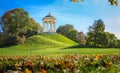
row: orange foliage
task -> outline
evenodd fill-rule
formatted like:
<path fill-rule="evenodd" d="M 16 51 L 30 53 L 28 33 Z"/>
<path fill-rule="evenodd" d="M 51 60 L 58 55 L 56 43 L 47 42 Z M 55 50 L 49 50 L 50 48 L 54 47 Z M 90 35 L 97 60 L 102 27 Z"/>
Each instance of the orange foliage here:
<path fill-rule="evenodd" d="M 32 71 L 27 68 L 25 68 L 24 73 L 32 73 Z"/>
<path fill-rule="evenodd" d="M 47 71 L 43 69 L 38 73 L 47 73 Z"/>
<path fill-rule="evenodd" d="M 95 58 L 96 60 L 101 58 L 101 55 L 96 55 Z"/>

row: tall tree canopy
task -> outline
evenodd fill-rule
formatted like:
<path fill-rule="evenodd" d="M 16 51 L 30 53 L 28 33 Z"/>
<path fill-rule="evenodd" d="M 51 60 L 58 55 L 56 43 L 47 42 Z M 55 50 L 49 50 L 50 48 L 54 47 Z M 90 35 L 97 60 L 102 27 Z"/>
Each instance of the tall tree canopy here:
<path fill-rule="evenodd" d="M 86 45 L 86 41 L 87 42 L 85 34 L 81 31 L 82 32 L 78 32 L 77 38 L 77 42 L 81 45 Z"/>
<path fill-rule="evenodd" d="M 23 31 L 26 32 L 26 36 L 28 37 L 34 35 L 38 33 L 38 31 L 42 32 L 42 28 L 39 23 L 38 23 L 32 18 L 30 18 L 29 21 L 30 24 L 26 26 L 25 30 Z"/>
<path fill-rule="evenodd" d="M 108 0 L 108 3 L 109 1 L 111 5 L 115 5 L 118 6 L 118 2 L 119 4 L 118 0 Z M 70 0 L 74 2 L 79 2 L 79 1 L 83 2 L 85 0 Z"/>
<path fill-rule="evenodd" d="M 74 25 L 68 24 L 67 24 L 63 26 L 59 26 L 57 30 L 57 33 L 61 34 L 75 41 L 76 41 L 77 34 L 77 30 L 74 30 L 76 29 L 72 26 Z"/>
<path fill-rule="evenodd" d="M 89 26 L 88 30 L 89 28 L 89 32 L 87 34 L 87 43 L 89 46 L 100 47 L 116 47 L 117 45 L 117 38 L 114 34 L 107 32 L 105 32 L 105 26 L 104 22 L 100 19 L 96 21 L 95 21 L 93 25 L 91 26 Z"/>
<path fill-rule="evenodd" d="M 106 39 L 107 43 L 106 46 L 109 47 L 117 47 L 118 44 L 119 46 L 118 41 L 118 40 L 116 36 L 115 35 L 115 34 L 107 32 L 104 33 L 106 33 L 106 37 L 107 41 Z"/>
<path fill-rule="evenodd" d="M 103 42 L 102 41 L 101 39 L 103 35 L 105 28 L 105 26 L 102 20 L 100 18 L 98 21 L 97 19 L 91 27 L 90 25 L 88 29 L 89 31 L 87 35 L 87 40 L 88 38 L 87 43 L 92 46 L 97 46 L 102 44 L 99 44 Z"/>
<path fill-rule="evenodd" d="M 4 28 L 3 26 L 4 30 L 3 31 L 8 34 L 8 33 L 11 34 L 18 34 L 18 31 L 19 33 L 22 29 L 23 28 L 28 25 L 29 25 L 29 16 L 28 12 L 23 9 L 19 8 L 15 8 L 17 9 L 10 10 L 5 13 L 2 17 L 2 22 L 3 20 Z"/>
<path fill-rule="evenodd" d="M 30 18 L 28 12 L 21 8 L 15 8 L 17 9 L 10 10 L 4 13 L 4 15 L 2 17 L 2 26 L 4 37 L 4 41 L 7 41 L 3 44 L 8 45 L 13 45 L 23 43 L 27 37 L 31 36 L 36 34 L 38 30 L 41 30 L 42 32 L 42 27 L 32 18 Z"/>

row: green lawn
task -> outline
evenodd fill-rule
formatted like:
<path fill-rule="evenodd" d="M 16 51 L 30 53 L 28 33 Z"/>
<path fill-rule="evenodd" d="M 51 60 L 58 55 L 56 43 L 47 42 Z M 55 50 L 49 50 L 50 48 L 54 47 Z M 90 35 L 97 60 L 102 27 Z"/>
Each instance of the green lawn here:
<path fill-rule="evenodd" d="M 98 48 L 67 48 L 67 49 L 59 47 L 60 48 L 52 48 L 40 49 L 40 47 L 36 45 L 37 46 L 26 46 L 28 47 L 21 45 L 17 46 L 15 46 L 7 48 L 4 48 L 0 49 L 0 55 L 44 55 L 48 56 L 52 55 L 50 56 L 55 55 L 59 55 L 74 54 L 111 54 L 120 53 L 120 49 L 112 48 L 108 49 L 110 48 L 102 48 L 104 49 Z"/>
<path fill-rule="evenodd" d="M 48 56 L 53 55 L 59 55 L 74 54 L 111 54 L 120 53 L 120 49 L 112 48 L 80 48 L 76 46 L 77 47 L 73 47 L 69 48 L 67 47 L 78 45 L 78 44 L 71 40 L 59 34 L 42 34 L 40 35 L 36 35 L 31 37 L 27 39 L 25 43 L 21 45 L 8 47 L 2 48 L 0 48 L 0 55 L 44 55 Z"/>

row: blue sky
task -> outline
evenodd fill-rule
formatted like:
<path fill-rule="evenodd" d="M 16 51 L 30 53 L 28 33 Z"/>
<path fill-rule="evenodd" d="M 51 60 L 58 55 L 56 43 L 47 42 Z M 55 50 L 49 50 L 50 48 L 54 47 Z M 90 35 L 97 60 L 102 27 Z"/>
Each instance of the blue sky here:
<path fill-rule="evenodd" d="M 70 24 L 74 25 L 75 29 L 77 29 L 79 31 L 84 31 L 82 32 L 87 33 L 88 31 L 88 27 L 94 23 L 94 20 L 102 19 L 104 21 L 106 28 L 106 30 L 104 31 L 110 32 L 116 34 L 117 37 L 120 38 L 120 4 L 118 7 L 114 6 L 111 6 L 108 2 L 108 0 L 85 0 L 85 2 L 81 3 L 82 2 L 77 3 L 73 3 L 69 1 L 71 0 L 0 0 L 0 16 L 1 16 L 7 11 L 16 8 L 22 8 L 29 12 L 30 16 L 31 17 L 33 18 L 42 25 L 42 18 L 48 14 L 50 11 L 51 13 L 51 14 L 57 18 L 57 27 L 59 27 L 61 25 Z"/>

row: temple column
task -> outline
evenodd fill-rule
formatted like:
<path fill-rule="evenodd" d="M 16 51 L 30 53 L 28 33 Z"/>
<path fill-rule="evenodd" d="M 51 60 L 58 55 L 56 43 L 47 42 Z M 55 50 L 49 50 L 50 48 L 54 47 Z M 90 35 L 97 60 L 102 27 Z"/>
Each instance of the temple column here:
<path fill-rule="evenodd" d="M 43 21 L 43 32 L 45 32 L 45 23 Z"/>
<path fill-rule="evenodd" d="M 49 25 L 47 23 L 47 31 L 45 32 L 49 32 Z"/>
<path fill-rule="evenodd" d="M 42 19 L 43 21 L 43 32 L 56 32 L 56 20 L 58 20 L 54 17 L 49 13 L 49 14 Z"/>
<path fill-rule="evenodd" d="M 46 22 L 44 25 L 44 30 L 46 33 Z"/>
<path fill-rule="evenodd" d="M 54 24 L 54 32 L 56 32 L 56 24 Z"/>
<path fill-rule="evenodd" d="M 52 26 L 52 33 L 54 31 L 53 28 L 53 23 Z"/>
<path fill-rule="evenodd" d="M 52 32 L 52 24 L 50 24 L 50 32 Z"/>

